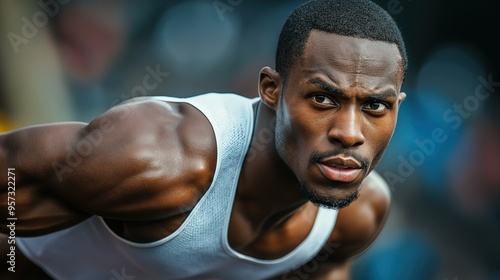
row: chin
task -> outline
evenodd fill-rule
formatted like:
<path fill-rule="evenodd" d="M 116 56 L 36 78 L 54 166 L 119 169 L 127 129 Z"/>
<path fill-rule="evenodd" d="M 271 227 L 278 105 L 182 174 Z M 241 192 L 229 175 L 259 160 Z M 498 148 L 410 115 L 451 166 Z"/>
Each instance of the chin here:
<path fill-rule="evenodd" d="M 343 208 L 347 206 L 356 200 L 359 196 L 359 191 L 360 189 L 359 184 L 352 184 L 352 186 L 347 186 L 340 188 L 329 188 L 321 187 L 317 188 L 311 187 L 304 183 L 299 184 L 299 188 L 303 195 L 310 201 L 316 205 L 331 209 L 339 209 Z"/>

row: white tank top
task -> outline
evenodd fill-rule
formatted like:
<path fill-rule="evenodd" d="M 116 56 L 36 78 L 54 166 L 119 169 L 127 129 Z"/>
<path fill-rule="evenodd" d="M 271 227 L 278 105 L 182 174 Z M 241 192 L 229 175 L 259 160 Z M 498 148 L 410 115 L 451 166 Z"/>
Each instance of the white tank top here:
<path fill-rule="evenodd" d="M 320 208 L 311 231 L 305 240 L 290 253 L 278 259 L 270 260 L 263 260 L 241 254 L 230 247 L 228 240 L 228 225 L 241 167 L 251 139 L 254 123 L 254 116 L 252 106 L 258 99 L 253 100 L 233 94 L 220 94 L 210 93 L 186 99 L 163 97 L 154 98 L 171 102 L 186 102 L 199 109 L 209 120 L 214 130 L 217 146 L 217 164 L 212 184 L 179 228 L 167 237 L 152 243 L 135 243 L 122 238 L 109 229 L 101 217 L 94 216 L 75 226 L 53 233 L 37 237 L 17 238 L 18 247 L 27 257 L 40 266 L 55 279 L 72 280 L 94 280 L 99 279 L 114 280 L 195 279 L 264 279 L 285 273 L 305 263 L 316 256 L 331 234 L 337 217 L 337 211 Z"/>

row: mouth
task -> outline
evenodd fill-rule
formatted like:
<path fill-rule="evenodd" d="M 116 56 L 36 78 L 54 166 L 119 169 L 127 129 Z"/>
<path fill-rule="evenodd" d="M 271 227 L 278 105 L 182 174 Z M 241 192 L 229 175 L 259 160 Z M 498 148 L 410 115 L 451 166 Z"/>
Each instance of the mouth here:
<path fill-rule="evenodd" d="M 350 157 L 335 156 L 324 159 L 318 162 L 318 166 L 322 174 L 328 179 L 332 181 L 341 182 L 346 182 L 344 183 L 352 182 L 357 179 L 363 170 L 362 165 L 360 162 Z"/>

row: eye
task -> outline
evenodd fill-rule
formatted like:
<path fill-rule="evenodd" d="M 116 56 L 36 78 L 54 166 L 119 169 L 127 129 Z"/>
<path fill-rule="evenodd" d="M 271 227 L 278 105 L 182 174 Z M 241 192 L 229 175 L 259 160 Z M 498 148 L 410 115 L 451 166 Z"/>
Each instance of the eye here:
<path fill-rule="evenodd" d="M 380 113 L 385 111 L 390 108 L 389 107 L 389 106 L 383 102 L 377 101 L 370 101 L 365 107 L 365 109 L 376 113 Z"/>
<path fill-rule="evenodd" d="M 312 97 L 312 99 L 313 101 L 319 104 L 326 105 L 334 105 L 335 103 L 328 97 L 324 95 L 316 95 Z"/>

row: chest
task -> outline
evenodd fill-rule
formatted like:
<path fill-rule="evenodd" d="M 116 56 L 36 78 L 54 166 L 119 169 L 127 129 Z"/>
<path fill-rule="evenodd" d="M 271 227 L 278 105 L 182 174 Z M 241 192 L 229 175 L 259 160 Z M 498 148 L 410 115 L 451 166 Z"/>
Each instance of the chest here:
<path fill-rule="evenodd" d="M 287 255 L 299 246 L 309 235 L 313 229 L 318 211 L 317 206 L 307 204 L 296 212 L 289 216 L 272 218 L 259 224 L 253 224 L 239 211 L 237 206 L 234 207 L 228 227 L 228 242 L 231 248 L 236 251 L 245 255 L 260 259 L 268 260 L 280 258 Z"/>

